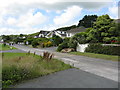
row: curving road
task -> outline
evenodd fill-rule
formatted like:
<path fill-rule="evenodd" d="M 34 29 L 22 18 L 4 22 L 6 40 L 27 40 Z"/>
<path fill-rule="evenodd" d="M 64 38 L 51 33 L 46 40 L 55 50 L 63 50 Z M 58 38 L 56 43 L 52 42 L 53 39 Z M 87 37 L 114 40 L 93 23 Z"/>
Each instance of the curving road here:
<path fill-rule="evenodd" d="M 118 82 L 118 62 L 116 61 L 112 61 L 100 59 L 93 58 L 82 56 L 73 55 L 65 53 L 60 53 L 55 51 L 56 47 L 48 48 L 41 49 L 26 47 L 28 46 L 17 45 L 15 45 L 13 46 L 21 50 L 29 52 L 27 51 L 30 51 L 32 53 L 36 52 L 36 54 L 40 55 L 41 53 L 41 56 L 43 52 L 47 51 L 52 53 L 56 56 L 54 57 L 57 58 L 68 64 L 75 65 L 73 66 L 81 69 L 81 70 L 97 75 L 108 79 L 113 80 Z"/>
<path fill-rule="evenodd" d="M 30 87 L 30 85 L 32 85 L 31 87 L 39 87 L 39 88 L 43 87 L 47 88 L 45 87 L 79 87 L 82 88 L 86 86 L 87 87 L 92 87 L 90 88 L 99 87 L 105 87 L 109 88 L 112 87 L 114 88 L 118 86 L 118 62 L 116 61 L 112 61 L 100 59 L 93 58 L 82 56 L 73 55 L 65 53 L 60 53 L 55 51 L 56 47 L 40 49 L 35 48 L 31 48 L 23 45 L 15 45 L 13 46 L 19 49 L 27 52 L 30 51 L 31 53 L 35 53 L 34 52 L 39 55 L 43 55 L 41 54 L 46 51 L 53 53 L 55 56 L 55 58 L 59 59 L 68 64 L 75 65 L 73 66 L 81 69 L 79 70 L 74 69 L 71 71 L 72 70 L 67 70 L 70 76 L 69 77 L 65 70 L 61 72 L 60 74 L 59 71 L 57 75 L 54 74 L 53 73 L 51 77 L 50 75 L 44 77 L 48 77 L 50 77 L 46 79 L 43 77 L 40 78 L 40 79 L 38 78 L 32 81 L 21 84 L 15 87 Z M 59 86 L 58 86 L 59 84 L 51 83 L 51 80 L 49 83 L 49 79 L 50 81 L 52 76 L 53 77 L 53 81 L 56 76 L 55 82 L 58 83 L 60 80 L 61 84 L 64 80 L 66 78 L 67 81 L 65 81 L 66 82 Z M 72 86 L 70 84 L 72 83 L 68 80 L 74 81 Z M 75 79 L 73 78 L 78 78 L 78 81 L 77 79 L 73 80 Z M 80 84 L 77 84 L 79 80 Z M 60 77 L 62 73 L 63 76 L 61 77 Z M 43 78 L 44 78 L 42 82 L 41 80 Z M 39 84 L 36 83 L 40 82 L 39 83 Z M 82 85 L 84 86 L 79 86 Z M 74 71 L 74 75 L 73 73 Z M 73 79 L 71 79 L 72 77 Z M 64 85 L 65 83 L 65 86 Z M 55 85 L 57 86 L 54 86 Z"/>

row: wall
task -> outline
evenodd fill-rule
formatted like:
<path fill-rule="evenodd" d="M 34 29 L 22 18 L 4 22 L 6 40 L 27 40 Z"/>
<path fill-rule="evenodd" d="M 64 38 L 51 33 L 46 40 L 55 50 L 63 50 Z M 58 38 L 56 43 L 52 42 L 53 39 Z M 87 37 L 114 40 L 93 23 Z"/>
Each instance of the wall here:
<path fill-rule="evenodd" d="M 86 46 L 87 48 L 89 44 L 80 44 L 78 43 L 77 47 L 77 51 L 80 52 L 84 52 L 86 48 Z M 104 46 L 120 46 L 120 44 L 101 44 Z"/>
<path fill-rule="evenodd" d="M 77 47 L 77 51 L 82 52 L 84 52 L 86 48 L 86 46 L 87 48 L 89 44 L 80 44 L 78 43 Z"/>

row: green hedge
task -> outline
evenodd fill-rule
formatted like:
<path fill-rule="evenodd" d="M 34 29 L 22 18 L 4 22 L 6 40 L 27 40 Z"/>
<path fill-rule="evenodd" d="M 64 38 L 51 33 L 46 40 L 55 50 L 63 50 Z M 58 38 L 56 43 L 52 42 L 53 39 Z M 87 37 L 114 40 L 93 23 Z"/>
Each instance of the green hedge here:
<path fill-rule="evenodd" d="M 86 48 L 85 52 L 96 53 L 101 54 L 114 55 L 120 55 L 120 46 L 104 46 L 100 44 L 91 44 Z"/>

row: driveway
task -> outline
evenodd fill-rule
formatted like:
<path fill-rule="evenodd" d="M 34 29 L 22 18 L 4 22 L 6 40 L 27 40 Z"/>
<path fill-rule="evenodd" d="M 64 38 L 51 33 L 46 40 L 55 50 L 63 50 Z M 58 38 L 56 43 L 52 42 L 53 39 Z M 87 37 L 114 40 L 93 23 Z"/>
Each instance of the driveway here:
<path fill-rule="evenodd" d="M 30 80 L 22 82 L 23 83 L 14 86 L 14 88 L 118 88 L 118 83 L 112 80 L 107 79 L 102 77 L 98 77 L 97 75 L 82 71 L 83 70 L 75 69 L 69 69 L 67 70 L 61 71 L 45 76 Z"/>
<path fill-rule="evenodd" d="M 112 61 L 100 59 L 92 58 L 83 56 L 71 55 L 66 53 L 62 53 L 56 52 L 54 49 L 56 48 L 52 49 L 53 48 L 45 49 L 40 49 L 32 48 L 25 46 L 18 45 L 14 45 L 15 47 L 24 51 L 28 51 L 26 52 L 30 51 L 32 53 L 36 52 L 36 54 L 40 55 L 41 53 L 41 56 L 43 52 L 48 51 L 54 54 L 55 56 L 55 58 L 59 59 L 68 64 L 70 64 L 74 66 L 74 67 L 81 68 L 79 69 L 96 75 L 99 76 L 115 81 L 119 82 L 118 81 L 118 62 L 116 61 Z"/>

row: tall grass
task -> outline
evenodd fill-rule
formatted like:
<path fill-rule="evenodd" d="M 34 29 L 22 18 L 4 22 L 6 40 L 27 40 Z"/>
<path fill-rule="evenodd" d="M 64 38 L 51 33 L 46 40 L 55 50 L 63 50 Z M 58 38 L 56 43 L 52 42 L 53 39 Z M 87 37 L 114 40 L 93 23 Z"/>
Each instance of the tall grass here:
<path fill-rule="evenodd" d="M 2 76 L 3 82 L 2 80 L 3 86 L 3 88 L 8 87 L 10 85 L 14 84 L 23 80 L 31 79 L 37 77 L 45 75 L 58 71 L 67 69 L 71 68 L 71 66 L 67 64 L 63 63 L 63 62 L 56 59 L 52 59 L 48 62 L 47 60 L 44 60 L 42 56 L 35 55 L 33 54 L 29 54 L 29 55 L 25 53 L 4 53 L 3 62 L 2 70 L 2 74 L 3 78 Z"/>

